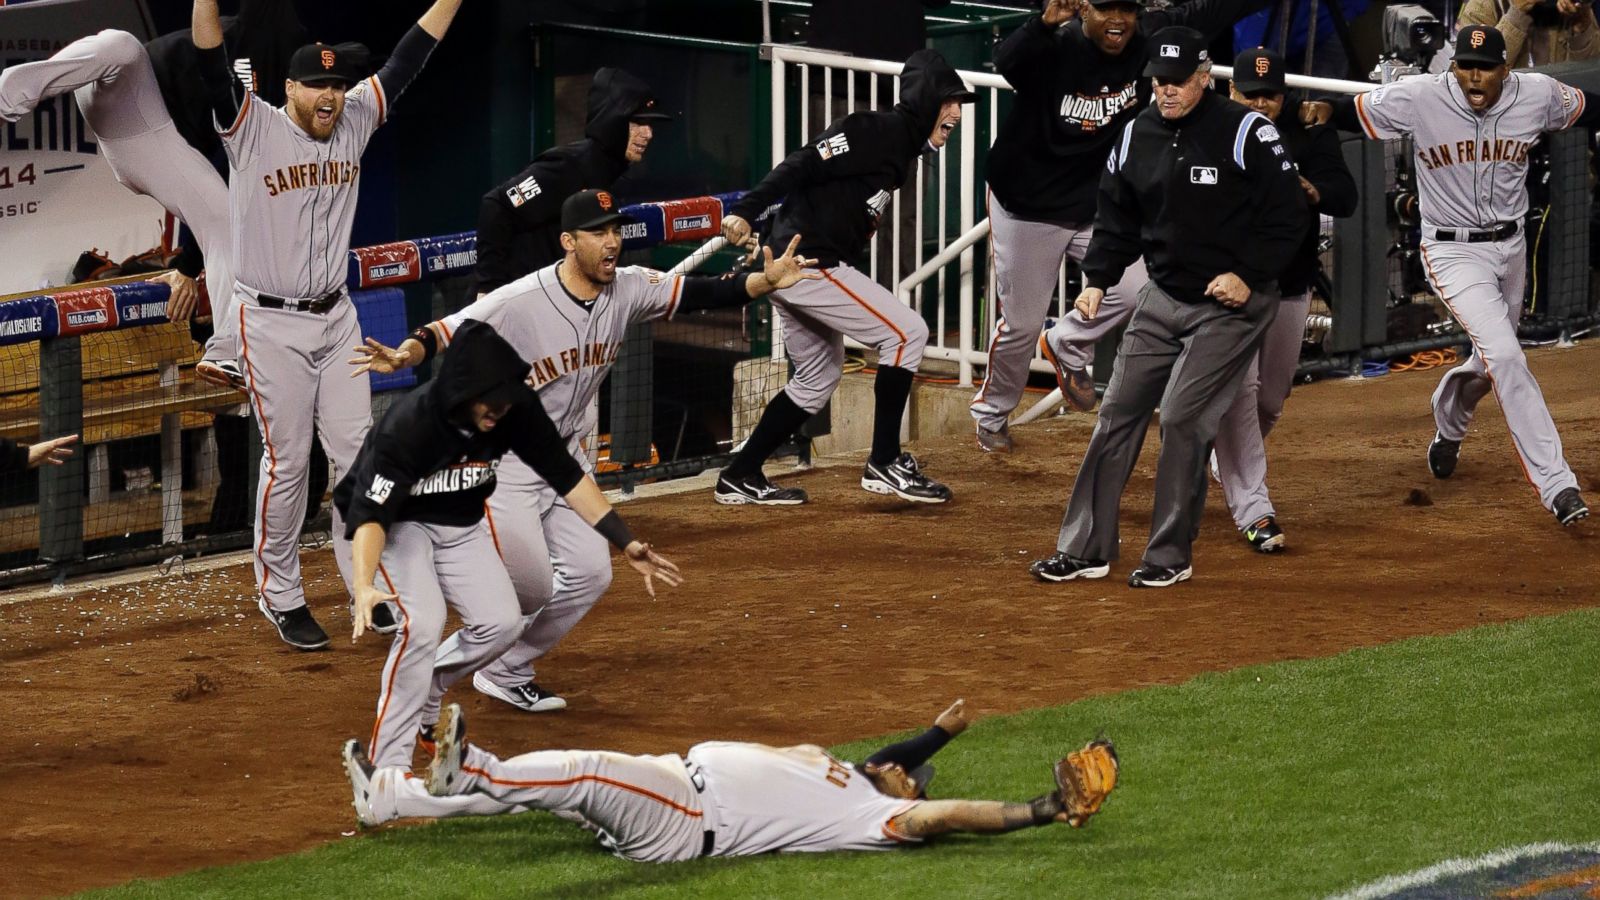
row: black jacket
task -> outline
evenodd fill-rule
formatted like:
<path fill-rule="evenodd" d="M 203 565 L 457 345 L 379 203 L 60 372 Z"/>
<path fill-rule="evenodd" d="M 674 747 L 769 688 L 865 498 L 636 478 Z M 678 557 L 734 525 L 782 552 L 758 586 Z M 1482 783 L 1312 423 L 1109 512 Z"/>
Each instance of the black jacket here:
<path fill-rule="evenodd" d="M 1343 157 L 1340 140 L 1335 129 L 1329 126 L 1307 128 L 1298 119 L 1298 103 L 1287 102 L 1274 122 L 1299 175 L 1312 183 L 1319 193 L 1319 203 L 1309 206 L 1308 226 L 1303 239 L 1280 277 L 1281 290 L 1285 297 L 1301 294 L 1308 290 L 1318 268 L 1317 249 L 1321 215 L 1341 218 L 1353 215 L 1359 200 L 1358 189 Z"/>
<path fill-rule="evenodd" d="M 901 79 L 901 100 L 888 112 L 855 112 L 843 118 L 787 157 L 729 211 L 753 223 L 773 202 L 784 201 L 766 242 L 779 253 L 796 233 L 803 235 L 800 254 L 817 258 L 823 267 L 859 260 L 892 193 L 905 183 L 915 162 L 926 147 L 944 100 L 969 92 L 957 73 L 935 50 L 919 50 L 907 60 Z"/>
<path fill-rule="evenodd" d="M 569 195 L 588 189 L 608 189 L 625 173 L 630 120 L 652 96 L 648 85 L 622 69 L 599 68 L 589 91 L 585 138 L 544 151 L 524 169 L 483 196 L 477 225 L 477 292 L 485 293 L 557 261 L 564 255 L 559 242 L 561 205 Z"/>
<path fill-rule="evenodd" d="M 379 522 L 387 531 L 395 521 L 414 521 L 453 526 L 470 526 L 482 518 L 484 503 L 493 492 L 498 461 L 509 450 L 515 452 L 561 495 L 568 493 L 585 477 L 582 469 L 566 450 L 567 446 L 532 389 L 524 383 L 530 367 L 490 326 L 469 319 L 457 332 L 435 378 L 397 401 L 368 433 L 351 469 L 334 489 L 334 502 L 344 517 L 347 538 L 366 522 Z M 511 388 L 517 397 L 509 412 L 487 433 L 454 424 L 464 406 L 493 390 Z"/>
<path fill-rule="evenodd" d="M 1175 299 L 1190 303 L 1212 302 L 1203 291 L 1216 276 L 1232 271 L 1254 290 L 1278 291 L 1278 276 L 1301 242 L 1308 220 L 1304 195 L 1293 166 L 1273 124 L 1261 115 L 1208 91 L 1188 116 L 1169 122 L 1152 106 L 1135 118 L 1111 155 L 1101 180 L 1093 236 L 1082 266 L 1087 286 L 1106 289 L 1118 283 L 1126 267 L 1142 255 L 1152 281 Z"/>
<path fill-rule="evenodd" d="M 1144 12 L 1132 37 L 1120 55 L 1107 56 L 1084 34 L 1082 20 L 1075 18 L 1053 30 L 1035 16 L 1001 42 L 994 54 L 995 69 L 1016 89 L 1012 109 L 1002 122 L 987 160 L 986 175 L 991 191 L 1009 213 L 1018 218 L 1078 226 L 1093 221 L 1099 174 L 1124 124 L 1150 103 L 1150 79 L 1141 76 L 1148 57 L 1148 35 L 1173 24 L 1192 27 L 1212 40 L 1240 18 L 1267 5 L 1270 0 L 1195 0 L 1169 9 Z"/>

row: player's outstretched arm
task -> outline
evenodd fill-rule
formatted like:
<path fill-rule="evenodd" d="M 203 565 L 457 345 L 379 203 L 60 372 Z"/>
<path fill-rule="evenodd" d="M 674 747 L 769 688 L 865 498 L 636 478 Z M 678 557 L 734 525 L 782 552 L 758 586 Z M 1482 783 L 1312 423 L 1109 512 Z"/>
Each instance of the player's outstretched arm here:
<path fill-rule="evenodd" d="M 352 564 L 355 571 L 354 578 L 355 588 L 352 641 L 357 640 L 372 624 L 372 612 L 379 603 L 396 599 L 396 595 L 380 591 L 374 584 L 378 566 L 387 538 L 385 527 L 379 521 L 368 521 L 357 527 L 352 542 Z"/>
<path fill-rule="evenodd" d="M 634 538 L 624 522 L 611 506 L 592 478 L 586 475 L 573 489 L 563 495 L 574 511 L 623 553 L 632 567 L 644 577 L 647 592 L 653 599 L 656 595 L 654 581 L 658 579 L 668 586 L 676 587 L 682 583 L 681 573 L 677 565 L 654 551 L 650 545 Z"/>
<path fill-rule="evenodd" d="M 418 21 L 418 25 L 437 41 L 443 38 L 461 5 L 461 0 L 437 0 Z"/>
<path fill-rule="evenodd" d="M 211 49 L 221 46 L 223 42 L 223 34 L 217 0 L 195 0 L 192 8 L 191 29 L 191 40 L 198 49 Z"/>
<path fill-rule="evenodd" d="M 739 306 L 766 295 L 792 286 L 804 280 L 822 279 L 822 274 L 814 269 L 818 260 L 797 255 L 802 236 L 796 234 L 782 256 L 775 258 L 768 246 L 760 249 L 763 266 L 761 272 L 731 279 L 719 277 L 686 277 L 682 279 L 682 295 L 676 309 L 680 312 Z"/>
<path fill-rule="evenodd" d="M 957 832 L 995 834 L 1067 821 L 1059 805 L 1017 802 L 959 800 L 925 800 L 891 821 L 892 828 L 908 836 L 922 838 Z"/>

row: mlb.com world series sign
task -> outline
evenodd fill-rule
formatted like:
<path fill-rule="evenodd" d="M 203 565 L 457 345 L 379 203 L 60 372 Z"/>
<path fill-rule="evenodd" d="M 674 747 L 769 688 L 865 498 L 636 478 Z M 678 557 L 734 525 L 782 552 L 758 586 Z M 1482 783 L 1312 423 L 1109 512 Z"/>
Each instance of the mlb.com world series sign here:
<path fill-rule="evenodd" d="M 120 185 L 99 151 L 98 142 L 69 92 L 50 99 L 14 123 L 0 122 L 0 260 L 0 295 L 66 284 L 80 252 L 100 248 L 116 260 L 159 244 L 165 212 L 159 204 Z M 127 30 L 143 41 L 150 38 L 135 0 L 69 0 L 60 3 L 13 3 L 0 3 L 0 68 L 48 58 L 74 40 L 108 27 Z"/>

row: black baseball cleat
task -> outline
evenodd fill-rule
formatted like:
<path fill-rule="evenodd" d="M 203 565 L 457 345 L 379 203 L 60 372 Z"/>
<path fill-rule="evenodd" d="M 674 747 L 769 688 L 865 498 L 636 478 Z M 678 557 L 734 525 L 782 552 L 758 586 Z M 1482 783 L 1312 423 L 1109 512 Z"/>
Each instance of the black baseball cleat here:
<path fill-rule="evenodd" d="M 879 465 L 869 460 L 865 467 L 860 483 L 862 488 L 872 493 L 897 496 L 908 501 L 932 504 L 949 502 L 954 496 L 948 487 L 923 475 L 917 460 L 909 452 L 902 452 L 896 459 L 885 465 Z"/>
<path fill-rule="evenodd" d="M 781 506 L 805 504 L 808 500 L 808 493 L 800 488 L 783 488 L 774 484 L 760 471 L 741 478 L 731 479 L 724 475 L 718 478 L 713 496 L 717 503 L 727 505 L 770 505 Z"/>
<path fill-rule="evenodd" d="M 1062 582 L 1077 579 L 1096 579 L 1105 577 L 1109 572 L 1109 563 L 1098 560 L 1083 560 L 1072 557 L 1064 552 L 1057 552 L 1048 558 L 1031 563 L 1029 571 L 1038 580 L 1048 582 Z"/>
<path fill-rule="evenodd" d="M 1557 495 L 1552 504 L 1552 510 L 1558 521 L 1563 526 L 1569 526 L 1589 516 L 1589 509 L 1580 494 L 1577 488 L 1568 488 Z"/>
<path fill-rule="evenodd" d="M 282 640 L 286 643 L 302 651 L 314 651 L 326 649 L 330 642 L 328 635 L 312 616 L 308 606 L 303 604 L 295 609 L 284 611 L 275 610 L 269 606 L 264 597 L 258 599 L 258 606 L 267 619 L 275 626 Z"/>
<path fill-rule="evenodd" d="M 1274 516 L 1267 515 L 1243 529 L 1243 534 L 1253 549 L 1261 553 L 1268 554 L 1282 552 L 1286 547 L 1286 538 L 1283 531 L 1277 524 Z"/>
<path fill-rule="evenodd" d="M 429 793 L 435 796 L 449 795 L 461 774 L 461 763 L 465 748 L 465 718 L 459 704 L 450 704 L 444 707 L 438 727 L 437 749 L 427 771 L 426 786 Z"/>
<path fill-rule="evenodd" d="M 1461 442 L 1444 439 L 1437 431 L 1427 451 L 1427 462 L 1430 471 L 1436 479 L 1445 479 L 1450 477 L 1456 469 Z"/>
<path fill-rule="evenodd" d="M 437 754 L 437 741 L 435 737 L 438 724 L 434 724 L 423 724 L 419 725 L 417 740 L 419 746 L 431 756 Z"/>
<path fill-rule="evenodd" d="M 372 782 L 375 769 L 357 740 L 349 739 L 342 745 L 342 762 L 353 793 L 353 804 L 360 827 L 374 827 L 382 822 L 374 812 L 371 804 Z"/>
<path fill-rule="evenodd" d="M 1129 577 L 1129 586 L 1137 588 L 1151 587 L 1156 588 L 1167 587 L 1191 579 L 1193 571 L 1192 566 L 1172 568 L 1143 563 Z"/>
<path fill-rule="evenodd" d="M 472 682 L 474 688 L 481 693 L 512 705 L 526 712 L 536 713 L 562 710 L 567 707 L 567 702 L 561 697 L 531 681 L 509 688 L 497 684 L 488 678 L 484 672 L 480 671 L 474 674 Z"/>

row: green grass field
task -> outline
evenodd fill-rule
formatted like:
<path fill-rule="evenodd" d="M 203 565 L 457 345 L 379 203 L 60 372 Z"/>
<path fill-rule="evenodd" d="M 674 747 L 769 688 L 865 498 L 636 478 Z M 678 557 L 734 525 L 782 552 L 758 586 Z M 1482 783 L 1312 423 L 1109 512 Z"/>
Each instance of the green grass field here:
<path fill-rule="evenodd" d="M 1600 611 L 1587 611 L 1346 653 L 1330 659 L 1261 666 L 980 722 L 939 755 L 934 794 L 1022 800 L 1043 792 L 1052 760 L 1104 729 L 1119 744 L 1122 784 L 1086 830 L 1058 826 L 991 838 L 951 838 L 925 848 L 892 852 L 706 860 L 665 866 L 628 863 L 603 854 L 582 831 L 542 813 L 399 829 L 264 863 L 217 869 L 91 894 L 97 897 L 717 897 L 1186 897 L 1317 897 L 1450 858 L 1540 841 L 1585 842 L 1600 839 L 1600 681 Z M 856 759 L 882 743 L 881 737 L 838 748 Z"/>

